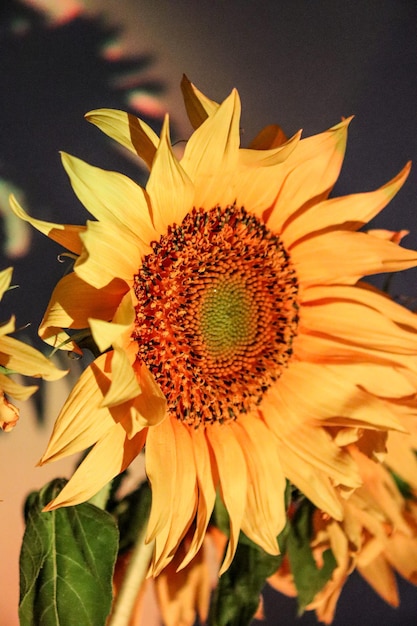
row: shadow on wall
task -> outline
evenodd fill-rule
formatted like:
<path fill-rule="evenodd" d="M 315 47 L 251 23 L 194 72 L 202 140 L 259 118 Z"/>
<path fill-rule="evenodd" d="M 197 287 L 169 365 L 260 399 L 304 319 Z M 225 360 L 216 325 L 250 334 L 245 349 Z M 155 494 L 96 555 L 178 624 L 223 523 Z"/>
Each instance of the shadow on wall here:
<path fill-rule="evenodd" d="M 134 94 L 146 94 L 157 102 L 164 92 L 164 84 L 145 78 L 152 61 L 150 56 L 123 57 L 115 52 L 118 32 L 100 20 L 77 15 L 72 20 L 50 26 L 41 13 L 13 0 L 2 0 L 0 8 L 0 208 L 2 223 L 0 244 L 1 268 L 14 264 L 14 283 L 22 286 L 10 300 L 17 315 L 17 327 L 32 323 L 30 333 L 36 343 L 36 329 L 40 321 L 53 286 L 66 269 L 55 260 L 61 249 L 38 233 L 32 233 L 10 215 L 7 199 L 11 190 L 21 198 L 30 213 L 48 221 L 82 223 L 89 216 L 73 194 L 59 158 L 59 151 L 64 150 L 100 167 L 119 170 L 139 182 L 142 176 L 140 168 L 103 135 L 84 120 L 83 115 L 91 109 L 104 107 L 128 110 L 139 115 L 158 131 L 161 126 L 158 107 L 143 112 L 128 106 L 128 102 L 136 102 Z M 2 315 L 9 314 L 6 301 Z"/>

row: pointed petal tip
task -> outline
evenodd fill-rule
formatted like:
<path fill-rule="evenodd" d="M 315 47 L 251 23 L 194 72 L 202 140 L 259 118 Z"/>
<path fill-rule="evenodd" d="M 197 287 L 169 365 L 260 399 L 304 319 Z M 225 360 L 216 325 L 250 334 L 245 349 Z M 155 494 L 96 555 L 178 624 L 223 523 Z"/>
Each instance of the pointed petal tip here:
<path fill-rule="evenodd" d="M 164 116 L 163 124 L 162 126 L 160 138 L 161 142 L 164 139 L 170 142 L 170 126 L 169 121 L 170 123 L 169 115 L 167 112 Z"/>
<path fill-rule="evenodd" d="M 89 122 L 91 123 L 91 117 L 92 119 L 95 115 L 99 115 L 104 112 L 111 110 L 112 109 L 101 108 L 97 108 L 99 109 L 94 109 L 89 111 L 84 114 L 84 119 Z"/>
<path fill-rule="evenodd" d="M 181 88 L 191 86 L 193 86 L 193 84 L 185 73 L 183 73 L 182 76 L 180 83 Z"/>
<path fill-rule="evenodd" d="M 54 499 L 45 506 L 42 510 L 42 512 L 50 512 L 54 510 L 55 510 L 61 506 L 60 504 L 55 504 L 56 500 L 57 499 Z"/>

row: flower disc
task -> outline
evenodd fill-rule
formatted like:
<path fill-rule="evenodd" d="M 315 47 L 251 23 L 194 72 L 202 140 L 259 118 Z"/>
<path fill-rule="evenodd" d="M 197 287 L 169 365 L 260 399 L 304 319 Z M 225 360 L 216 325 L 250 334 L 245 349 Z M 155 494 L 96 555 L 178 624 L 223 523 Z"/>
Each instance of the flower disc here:
<path fill-rule="evenodd" d="M 181 225 L 173 225 L 159 241 L 152 244 L 153 252 L 145 257 L 143 264 L 135 278 L 135 291 L 138 301 L 134 336 L 138 343 L 138 355 L 150 368 L 167 399 L 169 412 L 194 427 L 202 423 L 232 419 L 258 405 L 267 389 L 280 375 L 292 351 L 292 341 L 297 329 L 297 280 L 288 256 L 279 238 L 255 217 L 242 208 L 229 206 L 225 208 L 216 207 L 208 211 L 196 208 L 186 216 Z"/>

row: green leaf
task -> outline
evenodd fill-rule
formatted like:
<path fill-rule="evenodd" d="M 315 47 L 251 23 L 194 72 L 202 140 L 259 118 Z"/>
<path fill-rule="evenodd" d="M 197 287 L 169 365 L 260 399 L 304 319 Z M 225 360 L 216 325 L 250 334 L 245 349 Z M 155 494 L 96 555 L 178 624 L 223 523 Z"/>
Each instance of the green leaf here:
<path fill-rule="evenodd" d="M 416 500 L 416 498 L 412 487 L 402 478 L 397 473 L 392 470 L 390 470 L 393 479 L 400 493 L 404 499 L 409 500 Z"/>
<path fill-rule="evenodd" d="M 242 534 L 235 556 L 229 568 L 220 578 L 212 599 L 208 622 L 209 626 L 242 626 L 249 625 L 258 607 L 261 592 L 267 578 L 279 568 L 282 556 L 273 556 L 266 553 Z"/>
<path fill-rule="evenodd" d="M 323 566 L 318 568 L 310 546 L 312 534 L 312 515 L 314 511 L 314 507 L 306 498 L 300 505 L 289 526 L 287 536 L 287 551 L 291 569 L 297 591 L 299 614 L 302 614 L 305 608 L 330 579 L 337 563 L 331 549 L 326 550 L 323 554 Z"/>
<path fill-rule="evenodd" d="M 62 479 L 56 479 L 37 492 L 32 493 L 27 500 L 25 508 L 26 528 L 20 558 L 20 602 L 19 606 L 20 626 L 104 626 L 111 607 L 112 595 L 112 575 L 118 547 L 118 531 L 112 516 L 89 503 L 63 508 L 50 512 L 42 512 L 43 507 L 60 492 L 66 481 Z"/>

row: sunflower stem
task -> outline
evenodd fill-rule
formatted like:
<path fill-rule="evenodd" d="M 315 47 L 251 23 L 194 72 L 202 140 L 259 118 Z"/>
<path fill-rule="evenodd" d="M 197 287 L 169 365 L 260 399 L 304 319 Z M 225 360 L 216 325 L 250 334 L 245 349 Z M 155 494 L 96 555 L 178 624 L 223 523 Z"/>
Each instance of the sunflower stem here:
<path fill-rule="evenodd" d="M 151 558 L 155 542 L 145 543 L 145 531 L 139 534 L 134 550 L 131 555 L 125 576 L 120 590 L 117 597 L 113 611 L 107 626 L 129 626 L 130 620 L 137 596 L 141 586 L 145 579 Z"/>

